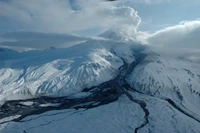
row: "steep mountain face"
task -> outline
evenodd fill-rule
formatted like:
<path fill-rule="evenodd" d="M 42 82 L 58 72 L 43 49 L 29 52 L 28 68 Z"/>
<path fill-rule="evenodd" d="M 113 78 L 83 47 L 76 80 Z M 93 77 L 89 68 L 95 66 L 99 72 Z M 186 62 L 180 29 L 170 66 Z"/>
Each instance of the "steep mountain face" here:
<path fill-rule="evenodd" d="M 200 79 L 199 75 L 200 71 L 200 65 L 193 62 L 192 61 L 179 58 L 174 58 L 152 54 L 154 55 L 149 55 L 141 64 L 136 67 L 134 71 L 130 74 L 127 80 L 131 86 L 141 93 L 149 95 L 168 100 L 170 100 L 174 101 L 177 106 L 180 107 L 184 108 L 183 110 L 188 113 L 192 116 L 196 116 L 199 122 L 200 120 L 200 111 L 199 113 L 200 105 L 199 103 L 200 99 Z"/>
<path fill-rule="evenodd" d="M 115 36 L 120 34 L 113 32 L 114 38 L 108 32 L 103 35 L 106 39 L 97 40 L 91 39 L 86 42 L 66 48 L 58 48 L 52 47 L 45 50 L 36 50 L 18 53 L 8 49 L 0 51 L 0 100 L 1 104 L 0 113 L 0 132 L 3 133 L 41 133 L 45 131 L 49 133 L 60 132 L 83 132 L 111 133 L 109 132 L 122 133 L 132 132 L 139 133 L 147 133 L 151 132 L 156 133 L 180 133 L 184 132 L 189 133 L 200 133 L 200 114 L 198 110 L 200 109 L 200 92 L 200 65 L 191 61 L 185 59 L 163 55 L 159 55 L 152 52 L 147 52 L 147 47 L 136 43 L 132 40 L 126 40 L 120 39 L 116 41 Z"/>
<path fill-rule="evenodd" d="M 131 50 L 134 45 L 126 44 L 110 41 L 100 41 L 89 41 L 69 48 L 63 49 L 50 49 L 43 51 L 38 51 L 38 50 L 19 53 L 14 52 L 8 53 L 1 53 L 3 58 L 1 61 L 0 77 L 1 93 L 4 95 L 1 95 L 1 99 L 5 100 L 8 99 L 17 99 L 22 97 L 22 99 L 26 98 L 41 96 L 64 96 L 73 94 L 82 91 L 82 89 L 91 87 L 112 79 L 119 73 L 118 68 L 123 65 L 123 60 L 113 53 L 116 52 L 120 56 L 124 57 L 124 60 L 131 62 L 134 60 L 133 51 Z"/>

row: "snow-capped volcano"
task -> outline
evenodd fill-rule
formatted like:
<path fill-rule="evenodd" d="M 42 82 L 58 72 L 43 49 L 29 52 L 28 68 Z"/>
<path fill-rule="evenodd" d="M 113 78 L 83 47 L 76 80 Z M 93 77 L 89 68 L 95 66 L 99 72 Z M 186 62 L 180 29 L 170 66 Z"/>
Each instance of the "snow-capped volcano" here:
<path fill-rule="evenodd" d="M 122 27 L 118 28 L 114 28 L 109 30 L 107 30 L 98 36 L 101 37 L 112 40 L 119 41 L 127 41 L 125 42 L 130 41 L 136 41 L 135 35 L 136 33 L 135 29 L 130 27 Z"/>
<path fill-rule="evenodd" d="M 200 132 L 200 123 L 199 104 L 200 98 L 199 94 L 200 90 L 200 65 L 191 61 L 185 59 L 161 55 L 149 51 L 147 47 L 137 43 L 127 35 L 124 40 L 124 35 L 111 31 L 107 31 L 99 36 L 107 39 L 90 39 L 84 42 L 65 48 L 52 48 L 44 50 L 35 50 L 19 53 L 8 49 L 0 51 L 0 100 L 1 104 L 0 113 L 0 132 L 5 133 L 9 132 L 18 133 L 18 132 L 31 133 L 47 131 L 50 133 L 57 132 L 89 132 L 108 133 L 113 132 L 117 133 L 134 132 L 146 133 L 150 132 L 157 133 L 175 133 L 184 132 L 189 133 L 191 132 L 196 133 Z"/>

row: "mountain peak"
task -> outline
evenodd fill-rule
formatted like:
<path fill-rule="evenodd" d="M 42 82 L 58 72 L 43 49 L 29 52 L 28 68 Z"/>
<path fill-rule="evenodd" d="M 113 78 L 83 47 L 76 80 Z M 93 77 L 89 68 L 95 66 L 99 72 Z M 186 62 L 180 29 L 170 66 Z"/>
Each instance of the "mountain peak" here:
<path fill-rule="evenodd" d="M 131 27 L 125 27 L 121 28 L 115 28 L 107 30 L 98 36 L 101 37 L 108 39 L 118 41 L 133 41 L 137 40 L 135 38 L 135 33 L 136 33 L 135 29 L 134 29 Z"/>

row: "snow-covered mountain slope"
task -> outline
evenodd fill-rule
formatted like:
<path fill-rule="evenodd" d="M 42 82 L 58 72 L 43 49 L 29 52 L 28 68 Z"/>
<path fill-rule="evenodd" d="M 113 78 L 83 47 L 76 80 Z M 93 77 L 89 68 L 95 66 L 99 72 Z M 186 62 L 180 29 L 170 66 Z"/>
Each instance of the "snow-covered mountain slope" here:
<path fill-rule="evenodd" d="M 108 133 L 112 132 L 119 133 L 162 133 L 200 133 L 200 115 L 199 111 L 200 107 L 200 64 L 181 58 L 173 57 L 169 55 L 159 55 L 148 51 L 147 47 L 136 43 L 128 36 L 128 40 L 124 39 L 121 33 L 112 32 L 114 37 L 107 33 L 100 36 L 107 39 L 90 39 L 85 42 L 66 48 L 60 48 L 52 47 L 45 50 L 35 50 L 19 53 L 10 49 L 0 48 L 0 100 L 1 104 L 0 111 L 0 132 L 3 133 L 36 133 L 41 133 L 45 131 L 50 133 L 59 132 L 69 132 L 73 133 L 78 132 L 92 133 L 94 132 L 101 133 L 103 132 Z"/>
<path fill-rule="evenodd" d="M 199 123 L 175 110 L 170 104 L 164 101 L 157 98 L 146 96 L 136 93 L 130 94 L 135 98 L 141 99 L 146 102 L 149 113 L 149 120 L 147 124 L 143 128 L 136 130 L 136 128 L 141 126 L 144 122 L 144 118 L 145 114 L 139 105 L 131 101 L 126 95 L 122 95 L 119 100 L 105 105 L 90 109 L 78 109 L 80 110 L 71 109 L 56 111 L 50 111 L 39 115 L 35 115 L 27 117 L 20 122 L 13 122 L 2 124 L 0 126 L 0 132 L 3 133 L 37 133 L 41 133 L 45 131 L 49 133 L 61 132 L 80 133 L 94 133 L 92 132 L 101 133 L 112 133 L 110 132 L 119 133 L 131 133 L 135 132 L 142 133 L 147 133 L 151 132 L 156 133 L 199 133 L 200 131 L 200 123 Z"/>
<path fill-rule="evenodd" d="M 173 58 L 165 55 L 165 56 L 160 55 L 156 54 L 151 54 L 140 64 L 136 67 L 134 71 L 130 74 L 127 80 L 132 87 L 141 93 L 157 97 L 168 100 L 172 100 L 177 106 L 181 108 L 186 112 L 191 115 L 194 116 L 200 121 L 200 103 L 200 64 L 195 63 L 189 60 L 184 59 L 180 58 Z"/>
<path fill-rule="evenodd" d="M 119 73 L 118 68 L 123 65 L 122 57 L 126 60 L 130 62 L 134 61 L 133 51 L 132 49 L 136 46 L 134 45 L 111 41 L 97 40 L 93 40 L 69 48 L 61 49 L 56 49 L 38 50 L 19 53 L 13 51 L 11 52 L 0 52 L 1 57 L 0 64 L 0 84 L 1 100 L 11 99 L 26 98 L 41 96 L 64 96 L 73 94 L 82 91 L 82 89 L 87 88 L 98 85 L 104 82 L 114 78 Z M 117 55 L 113 54 L 117 52 Z"/>

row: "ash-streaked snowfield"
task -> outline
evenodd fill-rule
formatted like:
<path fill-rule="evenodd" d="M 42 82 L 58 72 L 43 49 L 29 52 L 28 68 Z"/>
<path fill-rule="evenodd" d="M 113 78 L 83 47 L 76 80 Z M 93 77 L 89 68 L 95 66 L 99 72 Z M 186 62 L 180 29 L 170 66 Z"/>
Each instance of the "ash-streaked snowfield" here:
<path fill-rule="evenodd" d="M 200 133 L 200 38 L 200 21 L 194 11 L 200 3 L 195 0 L 189 3 L 185 0 L 181 1 L 169 1 L 165 0 L 155 1 L 143 1 L 129 0 L 112 2 L 97 0 L 46 0 L 42 1 L 38 0 L 20 0 L 16 1 L 12 0 L 0 0 L 0 133 L 95 133 Z M 153 11 L 155 7 L 161 11 L 170 7 L 173 12 L 178 11 L 167 21 L 168 25 L 160 20 L 153 25 L 157 17 L 163 17 L 163 14 L 157 14 Z M 187 7 L 183 6 L 179 10 L 173 6 L 180 3 L 189 6 L 192 20 L 185 21 L 188 17 L 188 13 L 183 16 L 179 16 L 178 20 L 172 19 Z M 145 9 L 152 15 L 149 21 L 148 14 Z M 173 22 L 179 20 L 183 21 L 178 24 Z M 169 17 L 168 11 L 164 16 Z"/>

